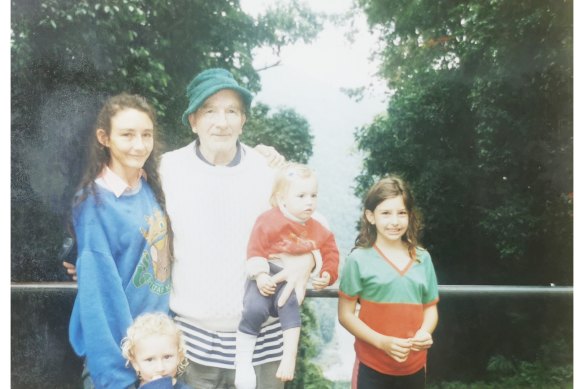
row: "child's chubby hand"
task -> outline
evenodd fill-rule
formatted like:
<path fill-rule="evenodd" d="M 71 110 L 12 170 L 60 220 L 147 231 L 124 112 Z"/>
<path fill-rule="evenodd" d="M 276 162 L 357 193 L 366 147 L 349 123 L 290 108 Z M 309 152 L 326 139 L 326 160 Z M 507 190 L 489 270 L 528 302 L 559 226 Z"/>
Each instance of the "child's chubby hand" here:
<path fill-rule="evenodd" d="M 266 273 L 260 273 L 256 278 L 256 283 L 261 295 L 266 296 L 270 296 L 274 294 L 276 289 L 276 284 L 270 275 Z"/>
<path fill-rule="evenodd" d="M 329 273 L 325 271 L 321 273 L 321 277 L 315 278 L 312 281 L 312 283 L 314 290 L 319 290 L 323 289 L 329 285 L 331 277 Z"/>
<path fill-rule="evenodd" d="M 413 338 L 408 339 L 412 342 L 412 350 L 416 351 L 420 351 L 428 349 L 432 346 L 433 342 L 432 337 L 430 333 L 420 328 L 416 333 Z"/>

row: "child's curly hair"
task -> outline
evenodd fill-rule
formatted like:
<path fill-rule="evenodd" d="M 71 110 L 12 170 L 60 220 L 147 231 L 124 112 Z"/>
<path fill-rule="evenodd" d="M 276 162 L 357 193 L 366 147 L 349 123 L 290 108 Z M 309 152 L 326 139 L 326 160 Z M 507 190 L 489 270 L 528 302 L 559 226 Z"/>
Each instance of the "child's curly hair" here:
<path fill-rule="evenodd" d="M 184 339 L 181 331 L 173 320 L 167 315 L 163 313 L 146 313 L 137 317 L 133 324 L 128 328 L 126 337 L 122 339 L 121 347 L 123 356 L 126 360 L 126 366 L 129 366 L 130 361 L 135 359 L 135 347 L 137 342 L 147 336 L 154 335 L 168 335 L 176 338 L 178 349 L 178 358 L 177 375 L 182 374 L 188 364 Z"/>

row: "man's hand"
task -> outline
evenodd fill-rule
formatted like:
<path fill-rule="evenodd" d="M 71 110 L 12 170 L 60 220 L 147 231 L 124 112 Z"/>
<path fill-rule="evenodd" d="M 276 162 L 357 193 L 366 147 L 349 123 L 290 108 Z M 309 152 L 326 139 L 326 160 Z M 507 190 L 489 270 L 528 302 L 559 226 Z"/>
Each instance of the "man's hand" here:
<path fill-rule="evenodd" d="M 331 277 L 329 273 L 325 271 L 323 271 L 320 278 L 313 278 L 312 283 L 314 290 L 319 290 L 323 289 L 328 286 L 329 286 Z"/>
<path fill-rule="evenodd" d="M 75 265 L 68 262 L 63 261 L 62 263 L 64 268 L 66 269 L 67 273 L 72 279 L 73 281 L 77 281 L 77 276 L 76 269 Z"/>
<path fill-rule="evenodd" d="M 274 147 L 268 146 L 260 144 L 255 147 L 255 150 L 259 152 L 267 160 L 269 167 L 275 168 L 282 167 L 286 161 L 284 157 L 279 153 L 277 151 Z"/>
<path fill-rule="evenodd" d="M 301 304 L 304 298 L 307 283 L 310 277 L 311 272 L 315 265 L 314 258 L 311 253 L 310 253 L 299 256 L 290 256 L 286 254 L 280 254 L 276 255 L 282 260 L 284 266 L 283 270 L 273 276 L 272 275 L 272 280 L 277 283 L 285 281 L 287 282 L 282 291 L 281 297 L 278 301 L 279 308 L 285 304 L 294 289 L 299 304 Z"/>

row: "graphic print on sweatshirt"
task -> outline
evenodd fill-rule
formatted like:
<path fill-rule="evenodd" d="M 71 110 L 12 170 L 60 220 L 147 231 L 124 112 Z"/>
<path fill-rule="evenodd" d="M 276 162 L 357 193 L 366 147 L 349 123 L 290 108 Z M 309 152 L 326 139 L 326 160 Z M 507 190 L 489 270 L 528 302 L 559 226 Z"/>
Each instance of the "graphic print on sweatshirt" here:
<path fill-rule="evenodd" d="M 147 230 L 140 229 L 148 244 L 146 245 L 133 278 L 133 283 L 137 288 L 146 285 L 156 294 L 163 295 L 170 292 L 170 256 L 168 244 L 167 225 L 166 219 L 160 210 L 156 210 L 152 216 L 146 216 L 148 226 Z"/>
<path fill-rule="evenodd" d="M 317 249 L 316 241 L 307 238 L 307 231 L 303 231 L 298 234 L 292 231 L 289 231 L 287 236 L 283 236 L 278 242 L 274 244 L 272 251 L 280 253 L 280 252 L 284 253 L 297 254 L 306 253 Z"/>

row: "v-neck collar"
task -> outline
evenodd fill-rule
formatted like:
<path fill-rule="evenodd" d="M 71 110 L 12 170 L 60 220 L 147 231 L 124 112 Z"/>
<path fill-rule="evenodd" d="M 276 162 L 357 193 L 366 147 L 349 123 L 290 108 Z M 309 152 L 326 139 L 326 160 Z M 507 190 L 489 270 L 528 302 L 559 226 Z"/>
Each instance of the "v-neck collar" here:
<path fill-rule="evenodd" d="M 400 276 L 404 276 L 412 266 L 414 263 L 414 261 L 411 257 L 406 265 L 401 271 L 394 262 L 389 258 L 374 244 L 373 247 L 381 257 L 395 269 L 400 275 Z"/>

